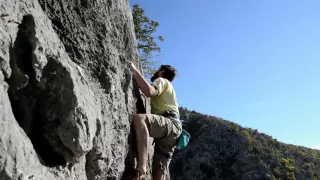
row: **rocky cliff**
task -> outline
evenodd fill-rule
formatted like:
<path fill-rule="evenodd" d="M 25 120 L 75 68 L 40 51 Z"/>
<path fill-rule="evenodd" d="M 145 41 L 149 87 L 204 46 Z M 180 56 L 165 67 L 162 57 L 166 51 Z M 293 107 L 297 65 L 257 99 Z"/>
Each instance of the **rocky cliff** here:
<path fill-rule="evenodd" d="M 180 108 L 181 118 L 186 121 L 185 127 L 191 135 L 191 141 L 187 148 L 177 152 L 174 156 L 171 166 L 171 179 L 180 180 L 251 180 L 316 180 L 320 178 L 320 151 L 298 146 L 283 143 L 263 133 L 260 133 L 256 130 L 242 127 L 235 123 L 216 117 L 202 114 L 194 111 L 190 111 L 184 108 Z"/>
<path fill-rule="evenodd" d="M 0 6 L 0 180 L 111 180 L 128 179 L 135 163 L 134 133 L 131 127 L 131 118 L 134 113 L 150 111 L 148 100 L 143 96 L 136 86 L 129 71 L 124 63 L 124 59 L 132 59 L 138 67 L 136 42 L 130 9 L 127 0 L 65 0 L 1 0 Z M 185 128 L 189 131 L 192 137 L 188 147 L 175 153 L 171 166 L 171 179 L 184 180 L 230 179 L 251 180 L 275 179 L 288 180 L 315 180 L 320 178 L 320 152 L 302 147 L 285 144 L 255 130 L 244 128 L 232 122 L 180 108 L 181 117 L 187 122 Z M 151 147 L 149 155 L 149 166 L 153 152 Z"/>
<path fill-rule="evenodd" d="M 72 0 L 68 1 L 60 0 L 1 0 L 0 5 L 0 78 L 0 180 L 7 180 L 46 180 L 50 179 L 55 180 L 77 179 L 81 180 L 120 179 L 134 166 L 134 147 L 132 139 L 131 118 L 134 113 L 149 111 L 145 98 L 140 95 L 124 62 L 125 59 L 131 59 L 138 65 L 136 43 L 130 8 L 126 0 Z"/>

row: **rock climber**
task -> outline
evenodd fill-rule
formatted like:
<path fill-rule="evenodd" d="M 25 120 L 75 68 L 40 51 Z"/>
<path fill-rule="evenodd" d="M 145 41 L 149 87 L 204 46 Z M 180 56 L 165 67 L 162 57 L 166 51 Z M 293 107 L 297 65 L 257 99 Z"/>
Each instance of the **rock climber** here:
<path fill-rule="evenodd" d="M 135 170 L 135 179 L 142 180 L 146 179 L 148 152 L 148 148 L 149 136 L 154 138 L 155 148 L 152 167 L 152 174 L 153 180 L 164 180 L 167 175 L 169 175 L 169 165 L 176 146 L 176 143 L 182 131 L 181 124 L 179 120 L 179 113 L 178 104 L 174 88 L 171 83 L 176 76 L 176 72 L 175 68 L 169 65 L 162 65 L 151 78 L 151 84 L 145 79 L 136 67 L 131 61 L 127 61 L 127 64 L 131 70 L 134 78 L 142 92 L 148 97 L 151 97 L 151 114 L 136 114 L 133 118 L 133 125 L 136 133 L 137 155 L 137 166 Z"/>

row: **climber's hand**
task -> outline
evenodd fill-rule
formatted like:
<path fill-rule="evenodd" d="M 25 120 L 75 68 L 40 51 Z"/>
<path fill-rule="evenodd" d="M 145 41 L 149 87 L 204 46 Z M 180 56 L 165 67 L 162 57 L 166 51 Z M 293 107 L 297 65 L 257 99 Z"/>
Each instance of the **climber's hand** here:
<path fill-rule="evenodd" d="M 137 69 L 133 62 L 131 61 L 126 60 L 126 62 L 128 66 L 131 70 L 132 71 L 136 71 Z"/>

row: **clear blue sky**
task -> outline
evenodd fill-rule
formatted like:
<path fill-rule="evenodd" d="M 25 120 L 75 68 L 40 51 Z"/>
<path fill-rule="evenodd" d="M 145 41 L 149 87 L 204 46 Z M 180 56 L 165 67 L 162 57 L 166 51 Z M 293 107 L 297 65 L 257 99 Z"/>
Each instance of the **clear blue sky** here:
<path fill-rule="evenodd" d="M 160 44 L 162 51 L 160 56 L 155 57 L 157 61 L 175 66 L 179 70 L 179 75 L 173 83 L 176 89 L 180 106 L 206 114 L 217 116 L 237 123 L 245 127 L 250 127 L 272 136 L 282 142 L 310 147 L 320 145 L 320 31 L 320 1 L 274 0 L 263 1 L 249 0 L 234 1 L 228 0 L 200 0 L 196 1 L 168 0 L 159 1 L 141 0 L 129 0 L 129 4 L 139 3 L 146 11 L 147 16 L 161 23 L 156 33 L 163 35 L 165 41 Z"/>

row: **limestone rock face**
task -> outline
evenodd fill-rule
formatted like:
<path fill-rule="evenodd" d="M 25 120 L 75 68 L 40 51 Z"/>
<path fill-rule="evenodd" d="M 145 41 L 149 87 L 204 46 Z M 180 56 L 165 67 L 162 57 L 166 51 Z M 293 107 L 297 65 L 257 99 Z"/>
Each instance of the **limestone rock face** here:
<path fill-rule="evenodd" d="M 134 155 L 133 132 L 131 126 L 131 118 L 134 113 L 149 111 L 148 100 L 143 97 L 132 79 L 130 72 L 124 63 L 125 59 L 132 60 L 139 66 L 131 12 L 128 2 L 124 0 L 94 0 L 90 1 L 36 0 L 25 1 L 13 0 L 1 0 L 0 5 L 0 116 L 0 180 L 23 179 L 80 179 L 122 179 L 125 172 L 129 172 L 134 164 Z"/>

